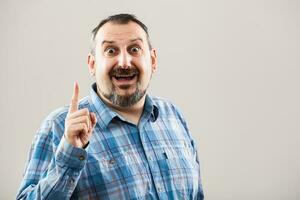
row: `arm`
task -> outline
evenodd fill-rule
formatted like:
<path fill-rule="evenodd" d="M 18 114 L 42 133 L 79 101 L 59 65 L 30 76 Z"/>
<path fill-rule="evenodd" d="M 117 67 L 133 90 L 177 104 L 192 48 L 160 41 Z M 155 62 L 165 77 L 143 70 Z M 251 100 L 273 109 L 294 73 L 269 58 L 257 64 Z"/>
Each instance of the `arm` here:
<path fill-rule="evenodd" d="M 198 189 L 197 200 L 203 200 L 204 198 L 203 188 L 202 186 L 201 179 L 200 168 L 200 164 L 199 155 L 197 150 L 197 146 L 194 140 L 192 140 L 192 145 L 194 150 L 196 162 L 198 163 L 199 167 L 199 174 Z"/>
<path fill-rule="evenodd" d="M 26 168 L 19 192 L 16 199 L 69 199 L 71 196 L 75 188 L 81 172 L 84 166 L 86 161 L 81 158 L 86 158 L 87 154 L 85 150 L 80 148 L 77 148 L 68 143 L 66 139 L 63 136 L 57 148 L 55 146 L 55 140 L 53 136 L 52 130 L 50 133 L 43 133 L 39 132 L 36 136 L 30 152 L 29 161 Z M 39 130 L 48 130 L 43 128 Z"/>
<path fill-rule="evenodd" d="M 31 149 L 29 159 L 17 198 L 18 199 L 69 199 L 71 196 L 76 186 L 82 170 L 85 166 L 87 154 L 84 148 L 87 146 L 93 130 L 97 121 L 94 113 L 90 113 L 87 108 L 78 110 L 78 101 L 79 87 L 77 83 L 75 83 L 72 99 L 67 116 L 65 111 L 52 115 L 45 121 L 39 130 Z"/>
<path fill-rule="evenodd" d="M 188 127 L 187 123 L 183 115 L 179 109 L 174 105 L 174 109 L 178 115 L 185 129 L 188 134 L 189 142 L 190 140 L 193 151 L 193 155 L 194 159 L 198 164 L 199 166 L 198 189 L 197 200 L 203 200 L 204 198 L 204 194 L 202 185 L 201 181 L 200 164 L 199 156 L 197 148 L 197 144 L 194 139 L 193 139 Z"/>

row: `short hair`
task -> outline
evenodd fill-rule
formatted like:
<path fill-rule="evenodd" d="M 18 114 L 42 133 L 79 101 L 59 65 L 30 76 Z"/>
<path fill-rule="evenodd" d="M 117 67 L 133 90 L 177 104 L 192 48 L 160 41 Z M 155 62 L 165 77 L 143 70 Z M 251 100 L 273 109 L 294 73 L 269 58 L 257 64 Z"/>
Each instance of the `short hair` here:
<path fill-rule="evenodd" d="M 112 15 L 102 20 L 92 31 L 92 36 L 91 40 L 90 53 L 93 55 L 95 55 L 95 50 L 96 44 L 95 39 L 98 32 L 101 27 L 105 24 L 109 22 L 116 24 L 128 24 L 129 22 L 133 22 L 137 24 L 145 31 L 147 37 L 147 41 L 149 46 L 150 51 L 152 48 L 152 46 L 150 42 L 150 39 L 147 26 L 139 20 L 138 20 L 136 16 L 132 14 L 115 14 L 117 15 Z"/>

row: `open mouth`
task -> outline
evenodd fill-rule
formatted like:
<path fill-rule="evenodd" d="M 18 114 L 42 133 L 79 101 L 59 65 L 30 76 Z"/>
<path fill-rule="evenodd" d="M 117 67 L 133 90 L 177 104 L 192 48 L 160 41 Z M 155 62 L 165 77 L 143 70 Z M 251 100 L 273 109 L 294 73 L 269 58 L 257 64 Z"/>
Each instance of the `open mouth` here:
<path fill-rule="evenodd" d="M 115 75 L 113 76 L 116 80 L 121 81 L 129 81 L 134 79 L 137 75 L 138 74 L 134 74 L 132 75 Z"/>
<path fill-rule="evenodd" d="M 139 70 L 136 68 L 135 67 L 127 69 L 119 68 L 119 67 L 111 70 L 109 75 L 114 83 L 115 84 L 118 86 L 131 85 L 135 84 L 138 80 L 139 76 Z"/>

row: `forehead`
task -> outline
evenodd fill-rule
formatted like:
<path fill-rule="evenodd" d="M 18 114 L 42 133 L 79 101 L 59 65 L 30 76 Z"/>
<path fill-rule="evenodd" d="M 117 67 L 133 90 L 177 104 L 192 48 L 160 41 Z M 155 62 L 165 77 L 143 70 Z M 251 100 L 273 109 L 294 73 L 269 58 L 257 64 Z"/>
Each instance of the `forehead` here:
<path fill-rule="evenodd" d="M 137 24 L 133 22 L 129 22 L 128 24 L 117 24 L 109 22 L 105 24 L 99 29 L 99 30 L 96 36 L 96 40 L 97 44 L 101 44 L 104 41 L 112 41 L 116 43 L 120 43 L 129 42 L 134 39 L 139 38 L 143 39 L 143 43 L 146 43 L 147 39 L 147 36 L 145 31 Z"/>

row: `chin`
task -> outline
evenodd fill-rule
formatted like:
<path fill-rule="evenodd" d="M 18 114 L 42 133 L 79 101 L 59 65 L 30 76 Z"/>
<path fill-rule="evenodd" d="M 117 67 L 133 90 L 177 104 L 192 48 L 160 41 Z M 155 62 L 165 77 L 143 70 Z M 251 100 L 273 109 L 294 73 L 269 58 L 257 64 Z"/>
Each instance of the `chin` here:
<path fill-rule="evenodd" d="M 135 94 L 135 91 L 126 91 L 122 92 L 119 92 L 115 93 L 119 96 L 126 97 L 128 97 Z"/>

